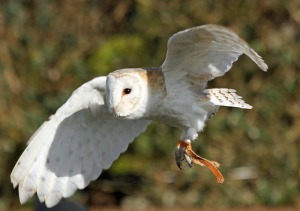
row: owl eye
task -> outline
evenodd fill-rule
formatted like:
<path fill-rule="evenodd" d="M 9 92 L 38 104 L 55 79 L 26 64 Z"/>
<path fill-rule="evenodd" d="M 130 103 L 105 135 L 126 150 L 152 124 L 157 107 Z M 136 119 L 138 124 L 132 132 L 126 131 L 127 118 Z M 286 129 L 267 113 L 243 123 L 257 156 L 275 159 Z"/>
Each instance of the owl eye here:
<path fill-rule="evenodd" d="M 126 95 L 131 93 L 131 89 L 129 88 L 125 88 L 123 91 L 124 95 L 125 93 Z"/>

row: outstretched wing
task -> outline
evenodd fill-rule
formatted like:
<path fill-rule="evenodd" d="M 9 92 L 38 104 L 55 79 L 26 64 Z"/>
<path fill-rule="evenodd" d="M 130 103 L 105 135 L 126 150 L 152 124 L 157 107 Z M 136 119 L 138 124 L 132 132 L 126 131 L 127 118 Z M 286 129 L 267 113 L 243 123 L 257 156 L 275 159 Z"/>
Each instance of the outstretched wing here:
<path fill-rule="evenodd" d="M 105 104 L 105 95 L 106 77 L 98 77 L 86 83 L 77 89 L 63 106 L 47 121 L 43 124 L 31 138 L 27 147 L 19 159 L 11 174 L 11 180 L 14 186 L 19 186 L 19 195 L 21 203 L 25 202 L 36 192 L 41 202 L 45 202 L 48 207 L 52 207 L 58 203 L 62 197 L 69 197 L 78 189 L 83 189 L 100 175 L 103 169 L 107 169 L 111 166 L 112 162 L 118 158 L 120 154 L 126 150 L 130 142 L 142 132 L 143 132 L 151 121 L 145 120 L 126 120 L 118 119 L 108 112 L 107 106 Z"/>
<path fill-rule="evenodd" d="M 178 84 L 183 85 L 179 82 L 184 78 L 191 83 L 199 83 L 195 85 L 201 86 L 201 83 L 204 87 L 207 81 L 211 80 L 217 77 L 223 76 L 226 72 L 230 70 L 232 63 L 236 61 L 241 54 L 245 54 L 253 60 L 263 71 L 267 71 L 267 66 L 258 54 L 252 49 L 248 45 L 245 41 L 238 37 L 235 33 L 224 27 L 215 25 L 203 25 L 203 26 L 191 28 L 174 34 L 169 40 L 166 58 L 162 66 L 162 70 L 164 74 L 167 88 L 167 90 Z"/>

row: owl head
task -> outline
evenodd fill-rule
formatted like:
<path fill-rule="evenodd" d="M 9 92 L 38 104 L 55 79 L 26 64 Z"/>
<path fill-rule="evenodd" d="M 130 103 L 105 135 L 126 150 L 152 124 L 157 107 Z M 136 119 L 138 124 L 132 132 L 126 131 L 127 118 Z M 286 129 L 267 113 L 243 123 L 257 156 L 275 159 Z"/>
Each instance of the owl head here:
<path fill-rule="evenodd" d="M 143 77 L 143 70 L 138 68 L 133 69 L 123 69 L 115 71 L 111 73 L 107 76 L 106 83 L 106 100 L 108 107 L 109 111 L 119 117 L 122 117 L 126 119 L 132 119 L 139 118 L 142 116 L 146 109 L 148 93 L 147 82 L 147 78 Z"/>

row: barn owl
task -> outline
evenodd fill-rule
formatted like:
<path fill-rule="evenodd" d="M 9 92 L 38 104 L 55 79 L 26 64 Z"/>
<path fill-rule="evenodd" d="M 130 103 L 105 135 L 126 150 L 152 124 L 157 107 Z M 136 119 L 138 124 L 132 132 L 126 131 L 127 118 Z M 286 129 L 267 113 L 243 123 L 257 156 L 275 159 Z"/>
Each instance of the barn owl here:
<path fill-rule="evenodd" d="M 224 27 L 215 25 L 204 25 L 177 32 L 168 41 L 166 58 L 161 66 L 157 68 L 129 68 L 114 71 L 107 76 L 98 77 L 80 86 L 49 120 L 43 123 L 30 139 L 27 147 L 17 162 L 11 174 L 11 180 L 14 187 L 18 186 L 20 202 L 24 203 L 36 193 L 40 201 L 45 203 L 48 208 L 56 205 L 63 197 L 69 197 L 78 189 L 83 189 L 92 181 L 99 177 L 102 171 L 109 168 L 112 164 L 136 137 L 145 130 L 152 120 L 158 120 L 181 130 L 182 134 L 175 148 L 175 162 L 181 170 L 183 160 L 190 168 L 194 164 L 208 167 L 213 173 L 220 184 L 225 180 L 218 169 L 219 164 L 197 155 L 192 149 L 191 143 L 203 129 L 208 118 L 217 112 L 220 106 L 238 107 L 244 109 L 251 109 L 252 107 L 241 99 L 234 89 L 220 88 L 206 89 L 207 82 L 217 77 L 223 76 L 231 67 L 241 54 L 245 54 L 252 60 L 265 72 L 268 68 L 260 56 L 232 31 Z"/>

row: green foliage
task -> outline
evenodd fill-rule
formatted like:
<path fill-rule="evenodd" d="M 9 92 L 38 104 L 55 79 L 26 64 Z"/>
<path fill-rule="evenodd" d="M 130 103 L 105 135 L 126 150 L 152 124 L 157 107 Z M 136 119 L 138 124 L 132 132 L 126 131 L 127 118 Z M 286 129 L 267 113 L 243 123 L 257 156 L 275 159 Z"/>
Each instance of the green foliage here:
<path fill-rule="evenodd" d="M 93 73 L 98 74 L 99 72 L 107 74 L 111 72 L 112 69 L 118 69 L 124 68 L 124 64 L 127 67 L 138 67 L 134 65 L 142 66 L 146 62 L 149 57 L 147 54 L 141 55 L 141 52 L 146 52 L 146 46 L 143 39 L 137 35 L 120 35 L 116 36 L 110 37 L 104 40 L 102 44 L 95 50 L 87 61 L 87 64 L 89 68 Z M 125 59 L 124 55 L 127 55 Z"/>
<path fill-rule="evenodd" d="M 289 205 L 300 206 L 300 159 L 299 155 L 300 143 L 299 59 L 300 51 L 300 19 L 299 10 L 300 4 L 298 0 L 256 0 L 250 1 L 230 0 L 222 1 L 176 0 L 168 1 L 150 0 L 98 1 L 94 0 L 78 1 L 46 1 L 10 0 L 0 2 L 0 156 L 0 208 L 7 206 L 18 207 L 17 194 L 10 184 L 9 174 L 25 146 L 26 142 L 39 125 L 62 104 L 76 87 L 98 75 L 105 75 L 114 70 L 127 67 L 159 66 L 164 59 L 168 37 L 179 30 L 198 25 L 209 23 L 220 24 L 230 27 L 246 40 L 264 59 L 269 66 L 269 72 L 262 73 L 253 63 L 244 57 L 234 64 L 233 69 L 225 76 L 209 83 L 209 87 L 227 87 L 236 89 L 254 109 L 248 111 L 236 109 L 221 108 L 218 114 L 208 122 L 206 128 L 199 136 L 199 140 L 193 143 L 195 151 L 206 157 L 220 162 L 225 181 L 223 185 L 216 184 L 212 174 L 205 168 L 196 167 L 182 171 L 177 170 L 173 157 L 173 151 L 181 131 L 159 123 L 155 123 L 131 145 L 126 153 L 121 156 L 107 173 L 111 175 L 134 175 L 142 179 L 142 184 L 134 188 L 127 188 L 124 204 L 131 198 L 142 199 L 152 206 L 216 206 L 220 207 L 270 205 Z M 234 173 L 235 168 L 243 166 L 250 167 L 256 175 L 255 179 L 237 180 Z M 94 191 L 103 184 L 97 181 L 91 185 Z M 99 197 L 95 200 L 89 199 L 89 205 L 95 205 Z M 112 186 L 112 191 L 120 191 L 120 187 Z"/>

